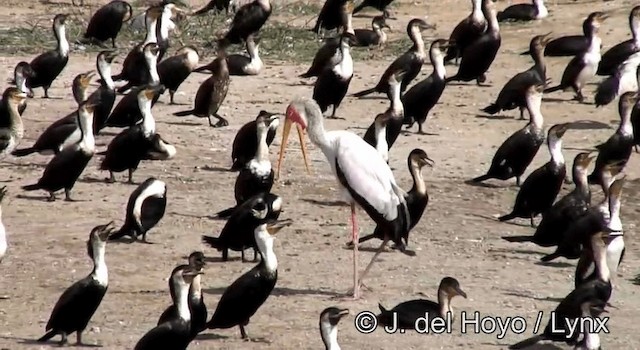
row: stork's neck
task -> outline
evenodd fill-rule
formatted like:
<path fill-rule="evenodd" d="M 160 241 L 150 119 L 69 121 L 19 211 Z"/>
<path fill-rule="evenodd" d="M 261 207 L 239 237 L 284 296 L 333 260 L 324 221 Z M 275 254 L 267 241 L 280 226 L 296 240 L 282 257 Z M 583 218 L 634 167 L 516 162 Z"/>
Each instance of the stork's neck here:
<path fill-rule="evenodd" d="M 66 37 L 66 28 L 64 24 L 57 25 L 54 31 L 57 41 L 57 50 L 61 57 L 67 57 L 69 53 L 70 48 L 69 43 Z"/>
<path fill-rule="evenodd" d="M 178 311 L 178 314 L 181 319 L 185 321 L 191 321 L 191 314 L 189 308 L 188 300 L 189 294 L 189 285 L 185 283 L 181 283 L 176 290 L 176 297 L 175 304 Z"/>
<path fill-rule="evenodd" d="M 320 326 L 320 330 L 322 339 L 325 346 L 325 350 L 341 350 L 340 346 L 337 339 L 338 333 L 338 329 L 337 325 L 331 325 L 330 322 L 321 322 Z"/>
<path fill-rule="evenodd" d="M 447 317 L 447 313 L 451 313 L 452 317 L 453 315 L 453 311 L 451 306 L 450 299 L 446 292 L 443 290 L 439 290 L 438 293 L 438 302 L 440 309 L 440 315 L 443 319 Z"/>
<path fill-rule="evenodd" d="M 562 166 L 566 163 L 562 153 L 562 139 L 557 137 L 554 135 L 549 138 L 549 146 L 548 144 L 550 155 L 551 155 L 551 159 L 555 166 Z"/>
<path fill-rule="evenodd" d="M 310 141 L 319 147 L 324 151 L 330 147 L 330 143 L 327 137 L 325 128 L 324 128 L 322 115 L 319 109 L 312 113 L 320 112 L 319 116 L 311 116 L 307 118 L 308 126 L 307 128 Z"/>
<path fill-rule="evenodd" d="M 106 243 L 102 242 L 98 242 L 93 244 L 92 250 L 93 252 L 93 258 L 94 268 L 91 275 L 100 285 L 104 286 L 108 286 L 108 270 L 105 259 Z"/>

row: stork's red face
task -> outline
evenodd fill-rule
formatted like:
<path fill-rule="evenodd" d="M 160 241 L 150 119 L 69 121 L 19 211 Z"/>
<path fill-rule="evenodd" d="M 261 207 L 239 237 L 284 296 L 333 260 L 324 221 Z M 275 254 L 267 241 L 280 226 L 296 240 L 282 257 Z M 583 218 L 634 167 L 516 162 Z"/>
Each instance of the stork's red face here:
<path fill-rule="evenodd" d="M 307 171 L 310 175 L 310 171 L 307 154 L 306 145 L 304 141 L 305 130 L 307 127 L 307 120 L 299 111 L 295 103 L 292 103 L 287 107 L 285 115 L 285 120 L 279 158 L 276 171 L 276 178 L 279 178 L 281 166 L 283 161 L 289 135 L 292 124 L 296 124 L 304 162 Z"/>

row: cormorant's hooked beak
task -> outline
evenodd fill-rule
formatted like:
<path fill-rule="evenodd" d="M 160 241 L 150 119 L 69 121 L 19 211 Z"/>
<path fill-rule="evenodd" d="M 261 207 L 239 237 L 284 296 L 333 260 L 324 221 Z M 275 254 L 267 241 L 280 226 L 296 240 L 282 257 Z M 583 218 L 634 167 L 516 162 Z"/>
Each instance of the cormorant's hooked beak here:
<path fill-rule="evenodd" d="M 565 124 L 560 124 L 556 126 L 556 130 L 554 130 L 555 135 L 557 138 L 561 138 L 566 132 L 570 127 L 572 125 L 569 123 L 563 123 Z"/>
<path fill-rule="evenodd" d="M 455 288 L 454 286 L 454 291 L 460 296 L 464 297 L 465 299 L 467 298 L 467 294 L 458 286 L 456 286 Z"/>
<path fill-rule="evenodd" d="M 306 145 L 304 139 L 306 124 L 306 120 L 302 117 L 293 104 L 290 104 L 287 108 L 285 115 L 285 120 L 280 151 L 276 171 L 276 178 L 280 178 L 280 172 L 284 157 L 288 140 L 288 139 L 292 124 L 295 122 L 301 147 L 306 170 L 308 174 L 311 174 L 308 159 Z"/>
<path fill-rule="evenodd" d="M 110 222 L 103 226 L 98 234 L 100 239 L 103 241 L 107 241 L 110 236 L 115 232 L 115 228 L 114 221 L 110 221 Z"/>
<path fill-rule="evenodd" d="M 549 32 L 545 34 L 544 34 L 541 39 L 541 42 L 543 46 L 546 46 L 549 42 L 553 40 L 552 33 L 553 32 Z"/>
<path fill-rule="evenodd" d="M 428 157 L 428 156 L 424 156 L 423 159 L 424 163 L 430 167 L 436 166 L 435 165 L 435 161 Z"/>
<path fill-rule="evenodd" d="M 282 229 L 291 225 L 294 222 L 290 219 L 284 219 L 286 220 L 273 221 L 275 222 L 268 223 L 266 228 L 268 233 L 271 235 L 275 235 L 277 233 Z"/>

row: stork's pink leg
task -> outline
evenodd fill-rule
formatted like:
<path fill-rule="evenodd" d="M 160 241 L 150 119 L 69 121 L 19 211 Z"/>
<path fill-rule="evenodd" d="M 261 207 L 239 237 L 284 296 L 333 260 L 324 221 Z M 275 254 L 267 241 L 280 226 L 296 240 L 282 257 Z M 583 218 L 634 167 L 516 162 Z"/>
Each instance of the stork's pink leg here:
<path fill-rule="evenodd" d="M 351 203 L 351 210 L 352 232 L 352 241 L 354 242 L 353 255 L 353 272 L 354 284 L 353 295 L 354 299 L 359 298 L 359 292 L 358 269 L 358 244 L 357 244 L 359 237 L 358 228 L 356 218 L 356 210 L 355 203 Z"/>

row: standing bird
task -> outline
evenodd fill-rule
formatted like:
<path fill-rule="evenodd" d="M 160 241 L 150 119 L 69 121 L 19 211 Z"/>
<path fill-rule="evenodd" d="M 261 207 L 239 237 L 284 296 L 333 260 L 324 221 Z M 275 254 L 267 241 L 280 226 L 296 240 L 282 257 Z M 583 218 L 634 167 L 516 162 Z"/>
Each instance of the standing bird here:
<path fill-rule="evenodd" d="M 239 8 L 235 14 L 229 30 L 219 42 L 219 47 L 223 49 L 232 44 L 239 44 L 247 39 L 250 35 L 258 33 L 270 16 L 272 11 L 272 6 L 269 0 L 254 0 Z"/>
<path fill-rule="evenodd" d="M 178 313 L 178 317 L 169 320 L 155 327 L 146 333 L 135 345 L 134 350 L 174 349 L 179 350 L 186 349 L 193 338 L 191 331 L 192 316 L 189 307 L 189 290 L 194 278 L 204 272 L 188 265 L 181 265 L 173 270 L 170 279 L 175 291 L 173 302 Z"/>
<path fill-rule="evenodd" d="M 498 221 L 507 221 L 517 217 L 525 218 L 529 218 L 531 222 L 531 227 L 535 227 L 534 221 L 534 217 L 541 213 L 545 212 L 551 208 L 561 188 L 566 176 L 566 170 L 565 161 L 562 152 L 562 137 L 571 124 L 558 124 L 551 127 L 548 132 L 547 141 L 547 145 L 551 156 L 551 160 L 531 173 L 522 185 L 517 195 L 513 210 L 508 214 L 500 217 Z"/>
<path fill-rule="evenodd" d="M 391 326 L 397 322 L 398 329 L 415 329 L 415 324 L 419 318 L 429 317 L 429 319 L 442 318 L 453 317 L 453 309 L 451 305 L 452 298 L 456 296 L 461 296 L 466 299 L 467 295 L 461 288 L 459 283 L 455 278 L 449 277 L 444 277 L 439 284 L 437 296 L 438 302 L 421 299 L 407 301 L 399 304 L 390 310 L 385 309 L 380 303 L 379 308 L 381 312 L 377 317 L 378 321 L 381 325 Z"/>
<path fill-rule="evenodd" d="M 519 187 L 520 183 L 520 178 L 534 158 L 545 138 L 543 127 L 543 123 L 544 119 L 540 109 L 544 85 L 533 85 L 528 87 L 525 98 L 530 119 L 529 123 L 524 127 L 514 133 L 502 143 L 496 152 L 492 160 L 491 165 L 486 174 L 471 180 L 472 183 L 482 182 L 488 179 L 496 179 L 505 180 L 515 177 Z"/>
<path fill-rule="evenodd" d="M 133 88 L 122 97 L 112 110 L 111 113 L 102 127 L 117 127 L 121 128 L 126 127 L 131 127 L 141 122 L 143 117 L 140 110 L 138 102 L 138 94 L 143 90 L 147 88 L 147 86 L 140 86 Z M 158 85 L 151 103 L 152 108 L 158 100 L 161 94 L 163 94 L 165 90 L 163 85 Z"/>
<path fill-rule="evenodd" d="M 330 30 L 337 29 L 339 33 L 341 28 L 345 24 L 343 20 L 344 18 L 343 14 L 347 13 L 351 15 L 354 8 L 353 0 L 326 0 L 318 16 L 316 23 L 311 31 L 315 33 L 319 34 L 322 29 L 329 31 Z"/>
<path fill-rule="evenodd" d="M 95 151 L 95 139 L 93 133 L 93 117 L 94 109 L 97 104 L 96 101 L 88 100 L 81 104 L 78 109 L 77 120 L 81 134 L 80 140 L 76 143 L 70 145 L 63 149 L 53 157 L 46 167 L 42 176 L 36 184 L 21 187 L 26 191 L 43 190 L 49 192 L 48 201 L 56 201 L 55 192 L 64 189 L 66 201 L 73 201 L 70 195 L 75 183 L 93 156 Z"/>
<path fill-rule="evenodd" d="M 211 76 L 200 85 L 196 94 L 193 109 L 174 113 L 175 116 L 186 116 L 193 115 L 200 118 L 208 118 L 209 125 L 213 127 L 219 127 L 228 126 L 228 121 L 218 114 L 219 109 L 226 97 L 228 92 L 230 82 L 228 64 L 227 66 L 226 55 L 223 50 L 219 50 L 217 58 L 211 65 Z M 218 118 L 218 121 L 215 125 L 212 120 L 212 117 Z"/>
<path fill-rule="evenodd" d="M 1 205 L 7 193 L 7 191 L 6 186 L 3 186 L 0 190 L 0 261 L 1 263 L 6 254 L 8 246 L 7 243 L 6 233 L 6 229 L 3 222 L 2 221 L 2 209 Z"/>
<path fill-rule="evenodd" d="M 60 346 L 67 344 L 67 336 L 76 331 L 77 345 L 85 345 L 82 341 L 82 334 L 101 302 L 108 289 L 108 271 L 105 259 L 107 241 L 113 230 L 113 221 L 107 224 L 94 227 L 91 232 L 87 244 L 87 252 L 93 263 L 93 270 L 88 276 L 78 281 L 65 290 L 55 305 L 45 328 L 47 333 L 37 340 L 44 343 L 59 334 L 61 337 Z"/>
<path fill-rule="evenodd" d="M 629 24 L 632 36 L 632 39 L 627 40 L 612 47 L 603 54 L 597 70 L 597 75 L 610 75 L 614 74 L 618 66 L 628 59 L 632 55 L 640 51 L 640 6 L 635 6 L 631 11 L 629 15 Z"/>
<path fill-rule="evenodd" d="M 411 128 L 417 121 L 418 124 L 418 134 L 424 134 L 423 125 L 427 118 L 431 110 L 438 102 L 446 86 L 446 72 L 444 64 L 444 51 L 450 47 L 450 43 L 446 40 L 438 39 L 431 44 L 429 54 L 433 70 L 431 74 L 425 79 L 412 86 L 402 97 L 402 103 L 404 107 L 404 119 L 403 123 L 407 125 L 407 129 Z"/>
<path fill-rule="evenodd" d="M 175 55 L 164 60 L 157 65 L 157 69 L 159 77 L 160 83 L 169 90 L 170 98 L 170 104 L 175 104 L 174 99 L 175 93 L 179 87 L 188 77 L 197 66 L 199 62 L 199 57 L 198 52 L 194 47 L 186 46 L 178 50 Z"/>
<path fill-rule="evenodd" d="M 1 102 L 4 108 L 8 113 L 4 115 L 0 115 L 0 157 L 4 157 L 14 151 L 24 136 L 24 125 L 19 110 L 21 104 L 27 99 L 27 95 L 19 89 L 15 87 L 8 87 L 5 91 Z"/>
<path fill-rule="evenodd" d="M 472 11 L 470 15 L 458 23 L 450 35 L 449 41 L 450 45 L 443 60 L 447 62 L 454 60 L 457 65 L 458 61 L 467 47 L 477 40 L 485 31 L 487 26 L 487 21 L 484 16 L 481 9 L 482 5 L 482 0 L 471 0 L 472 6 Z"/>
<path fill-rule="evenodd" d="M 474 41 L 462 52 L 460 64 L 458 71 L 455 75 L 446 79 L 447 82 L 452 81 L 461 81 L 466 82 L 476 80 L 478 86 L 486 80 L 486 73 L 489 69 L 495 58 L 501 45 L 501 38 L 499 25 L 496 16 L 496 10 L 492 0 L 484 0 L 481 7 L 488 24 L 486 30 L 479 38 Z"/>
<path fill-rule="evenodd" d="M 128 68 L 134 71 L 126 76 L 127 83 L 116 90 L 120 93 L 123 93 L 135 86 L 150 85 L 156 85 L 160 84 L 160 79 L 158 71 L 158 65 L 160 52 L 160 48 L 157 43 L 151 43 L 144 45 L 141 52 L 143 60 L 141 64 L 137 64 L 134 68 Z M 121 75 L 113 78 L 115 80 L 121 80 L 123 79 Z M 123 65 L 123 72 L 127 63 L 125 58 L 125 62 Z"/>
<path fill-rule="evenodd" d="M 146 238 L 148 231 L 155 227 L 163 217 L 165 213 L 167 201 L 167 190 L 166 183 L 153 177 L 150 177 L 142 183 L 131 193 L 127 204 L 124 223 L 120 229 L 111 235 L 110 240 L 115 240 L 127 236 L 131 237 L 132 241 L 136 241 L 142 235 L 142 242 L 149 243 Z"/>
<path fill-rule="evenodd" d="M 116 39 L 124 23 L 132 18 L 132 7 L 128 2 L 120 0 L 115 0 L 106 4 L 97 10 L 91 18 L 84 34 L 84 38 L 87 41 L 92 41 L 94 40 L 102 43 L 110 39 L 113 48 L 116 49 Z"/>
<path fill-rule="evenodd" d="M 340 57 L 336 64 L 331 67 L 327 67 L 318 77 L 315 83 L 313 93 L 313 98 L 319 105 L 323 114 L 327 110 L 329 106 L 332 106 L 332 113 L 330 118 L 336 118 L 336 112 L 347 92 L 354 72 L 353 67 L 353 60 L 350 52 L 350 48 L 356 41 L 355 35 L 344 31 L 340 38 L 340 46 L 339 53 Z"/>
<path fill-rule="evenodd" d="M 356 205 L 361 206 L 375 222 L 382 227 L 384 239 L 368 266 L 358 279 L 357 244 L 353 250 L 353 297 L 358 298 L 361 283 L 379 254 L 391 239 L 403 253 L 405 250 L 407 237 L 411 221 L 405 198 L 406 194 L 397 184 L 389 166 L 374 148 L 357 135 L 343 130 L 325 132 L 322 113 L 318 105 L 313 100 L 296 100 L 287 107 L 286 116 L 280 153 L 282 159 L 292 123 L 297 123 L 304 129 L 308 128 L 310 140 L 321 149 L 328 161 L 340 187 L 340 191 L 346 201 L 351 206 L 352 242 L 358 242 L 358 229 L 356 221 Z"/>
<path fill-rule="evenodd" d="M 69 52 L 70 48 L 69 43 L 66 37 L 66 21 L 68 16 L 65 14 L 59 14 L 54 17 L 53 24 L 53 30 L 57 43 L 57 49 L 48 51 L 34 58 L 29 64 L 35 74 L 27 79 L 27 87 L 30 89 L 41 87 L 44 89 L 44 98 L 50 98 L 48 91 L 53 82 L 59 75 L 66 66 L 69 58 Z"/>
<path fill-rule="evenodd" d="M 277 114 L 271 113 L 261 110 L 255 120 L 248 122 L 241 127 L 236 134 L 232 146 L 232 152 L 231 157 L 233 163 L 229 171 L 238 171 L 245 167 L 255 156 L 258 149 L 259 141 L 256 137 L 257 133 L 257 124 L 259 119 L 268 118 L 269 120 L 268 124 L 269 128 L 267 132 L 266 142 L 269 147 L 274 140 L 279 123 L 279 117 Z"/>
<path fill-rule="evenodd" d="M 262 224 L 255 229 L 254 234 L 256 243 L 262 258 L 258 264 L 240 277 L 225 289 L 211 318 L 207 324 L 207 329 L 226 329 L 239 326 L 242 339 L 250 339 L 245 329 L 251 318 L 264 303 L 270 295 L 276 285 L 278 274 L 278 261 L 273 249 L 274 236 L 283 226 L 277 224 L 273 225 Z"/>
<path fill-rule="evenodd" d="M 550 33 L 536 36 L 530 41 L 530 50 L 534 65 L 527 70 L 519 73 L 512 77 L 503 87 L 499 93 L 495 102 L 483 109 L 483 111 L 492 115 L 496 114 L 503 110 L 509 110 L 519 108 L 520 112 L 520 119 L 524 120 L 524 111 L 526 108 L 526 102 L 525 98 L 527 88 L 532 85 L 546 84 L 546 66 L 543 53 L 546 45 L 550 39 Z"/>
<path fill-rule="evenodd" d="M 385 17 L 381 16 L 377 16 L 372 19 L 371 29 L 355 29 L 354 34 L 357 42 L 354 46 L 358 47 L 381 46 L 385 44 L 387 40 L 387 35 L 383 29 L 390 29 L 390 26 L 386 22 Z"/>
<path fill-rule="evenodd" d="M 29 64 L 24 61 L 20 61 L 14 69 L 14 78 L 13 82 L 18 89 L 29 97 L 33 97 L 33 93 L 27 86 L 27 80 L 35 75 L 35 73 Z M 21 116 L 23 114 L 27 105 L 26 100 L 19 106 L 19 111 Z M 6 113 L 4 106 L 0 105 L 0 113 Z"/>
<path fill-rule="evenodd" d="M 96 60 L 96 64 L 98 72 L 101 78 L 100 82 L 100 86 L 97 90 L 93 92 L 89 99 L 95 99 L 100 102 L 96 107 L 94 112 L 93 131 L 97 135 L 104 126 L 108 118 L 115 103 L 116 96 L 115 85 L 111 77 L 111 64 L 117 55 L 115 52 L 103 51 L 98 54 Z"/>
<path fill-rule="evenodd" d="M 413 44 L 411 48 L 393 61 L 388 67 L 383 74 L 375 87 L 355 93 L 353 96 L 360 98 L 375 92 L 380 93 L 389 93 L 388 79 L 392 74 L 396 74 L 399 71 L 406 71 L 402 81 L 401 92 L 404 92 L 413 79 L 415 79 L 420 72 L 426 57 L 422 35 L 423 30 L 435 28 L 421 19 L 414 18 L 407 24 L 407 33 Z"/>
<path fill-rule="evenodd" d="M 613 74 L 598 84 L 598 85 L 594 99 L 596 107 L 606 105 L 614 101 L 618 96 L 622 95 L 626 92 L 631 92 L 638 91 L 638 78 L 637 73 L 640 62 L 640 51 L 630 56 L 616 68 Z"/>
<path fill-rule="evenodd" d="M 383 16 L 390 19 L 391 15 L 387 8 L 393 0 L 363 0 L 358 6 L 354 8 L 353 13 L 354 15 L 362 10 L 367 7 L 372 7 L 378 10 L 383 12 Z"/>
<path fill-rule="evenodd" d="M 576 56 L 586 51 L 589 47 L 589 38 L 591 30 L 591 24 L 597 13 L 596 12 L 589 14 L 582 24 L 583 35 L 574 35 L 562 36 L 550 41 L 545 48 L 544 52 L 544 56 L 553 57 L 571 57 Z M 525 52 L 521 55 L 527 55 L 531 52 Z"/>
<path fill-rule="evenodd" d="M 561 90 L 572 88 L 576 94 L 576 98 L 580 103 L 584 102 L 584 97 L 582 93 L 582 88 L 595 76 L 598 65 L 601 59 L 601 39 L 598 35 L 600 24 L 609 16 L 602 12 L 597 12 L 589 16 L 590 20 L 587 25 L 588 48 L 574 57 L 567 65 L 564 71 L 560 84 L 554 87 L 545 89 L 544 93 L 549 93 Z"/>
<path fill-rule="evenodd" d="M 264 67 L 264 64 L 259 55 L 259 46 L 260 38 L 250 34 L 246 41 L 246 48 L 248 56 L 240 54 L 227 55 L 227 63 L 230 76 L 239 76 L 258 75 Z M 215 62 L 215 61 L 205 66 L 200 67 L 193 71 L 200 72 L 205 70 L 209 70 L 214 66 Z"/>
<path fill-rule="evenodd" d="M 587 179 L 588 167 L 591 162 L 595 157 L 589 153 L 585 152 L 578 154 L 575 158 L 573 164 L 572 171 L 575 188 L 569 193 L 556 202 L 550 209 L 542 213 L 542 218 L 534 234 L 530 236 L 507 236 L 502 238 L 510 242 L 532 242 L 540 246 L 545 247 L 553 246 L 559 244 L 563 233 L 576 221 L 587 212 L 591 204 L 591 193 Z"/>
<path fill-rule="evenodd" d="M 620 123 L 615 133 L 603 144 L 596 146 L 598 150 L 598 156 L 596 160 L 594 169 L 587 179 L 592 184 L 600 182 L 600 174 L 605 165 L 614 162 L 621 162 L 623 169 L 630 157 L 633 150 L 634 140 L 633 128 L 631 122 L 631 116 L 632 110 L 639 98 L 638 91 L 628 92 L 622 95 L 619 100 L 619 107 Z"/>
<path fill-rule="evenodd" d="M 505 10 L 498 12 L 497 16 L 498 22 L 511 21 L 531 21 L 544 18 L 548 16 L 548 10 L 544 4 L 544 0 L 532 0 L 531 4 L 520 3 L 509 6 Z"/>
<path fill-rule="evenodd" d="M 336 307 L 330 307 L 323 310 L 320 315 L 319 325 L 321 337 L 325 347 L 325 350 L 340 350 L 340 346 L 338 343 L 338 323 L 343 317 L 349 314 L 349 309 L 340 309 Z"/>
<path fill-rule="evenodd" d="M 196 16 L 204 14 L 214 9 L 214 13 L 221 13 L 223 9 L 228 15 L 231 5 L 231 0 L 210 0 L 205 6 L 198 10 L 192 13 L 193 16 Z"/>

